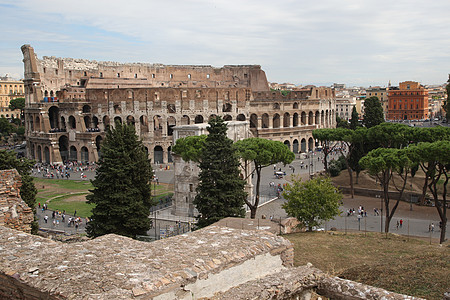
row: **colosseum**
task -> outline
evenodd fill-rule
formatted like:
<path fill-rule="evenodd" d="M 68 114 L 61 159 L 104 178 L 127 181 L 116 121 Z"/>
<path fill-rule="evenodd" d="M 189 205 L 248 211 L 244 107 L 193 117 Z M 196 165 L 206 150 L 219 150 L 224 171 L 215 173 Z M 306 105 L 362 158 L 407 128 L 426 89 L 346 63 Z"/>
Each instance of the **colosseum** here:
<path fill-rule="evenodd" d="M 220 68 L 210 66 L 172 65 L 137 63 L 100 62 L 81 59 L 46 57 L 39 59 L 30 45 L 23 45 L 21 49 L 23 54 L 26 101 L 25 115 L 28 157 L 44 163 L 59 163 L 67 161 L 96 162 L 101 154 L 101 142 L 105 135 L 105 130 L 117 121 L 133 124 L 147 149 L 153 163 L 172 163 L 173 126 L 205 123 L 212 116 L 219 115 L 229 121 L 247 121 L 254 136 L 281 141 L 295 153 L 305 152 L 316 147 L 311 133 L 313 129 L 331 127 L 335 124 L 335 95 L 331 88 L 311 86 L 286 93 L 270 90 L 265 73 L 259 65 L 226 65 Z"/>

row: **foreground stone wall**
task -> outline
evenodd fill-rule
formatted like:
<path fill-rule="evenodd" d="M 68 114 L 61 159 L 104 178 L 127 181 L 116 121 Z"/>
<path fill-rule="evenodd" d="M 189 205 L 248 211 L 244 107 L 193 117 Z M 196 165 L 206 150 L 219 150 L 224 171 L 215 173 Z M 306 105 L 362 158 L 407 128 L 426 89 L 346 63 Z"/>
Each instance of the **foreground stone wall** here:
<path fill-rule="evenodd" d="M 21 178 L 19 174 L 14 168 L 10 170 L 0 170 L 0 226 L 4 226 L 29 233 L 31 232 L 31 225 L 34 219 L 34 216 L 32 210 L 20 197 Z"/>

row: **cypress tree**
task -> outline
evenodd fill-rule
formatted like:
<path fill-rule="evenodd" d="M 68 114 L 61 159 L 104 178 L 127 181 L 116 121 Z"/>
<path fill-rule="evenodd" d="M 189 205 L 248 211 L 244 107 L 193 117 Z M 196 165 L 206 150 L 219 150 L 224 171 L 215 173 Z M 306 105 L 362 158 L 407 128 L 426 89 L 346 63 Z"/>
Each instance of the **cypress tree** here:
<path fill-rule="evenodd" d="M 134 238 L 138 235 L 145 235 L 150 228 L 151 221 L 148 217 L 152 205 L 150 180 L 153 173 L 148 155 L 142 143 L 138 138 L 133 125 L 126 125 L 116 122 L 114 129 L 108 129 L 106 137 L 102 144 L 102 156 L 100 157 L 95 179 L 92 182 L 94 188 L 87 197 L 88 203 L 96 204 L 92 211 L 92 219 L 87 226 L 87 234 L 91 237 L 96 237 L 106 234 L 113 233 Z"/>
<path fill-rule="evenodd" d="M 208 129 L 209 135 L 206 137 L 204 150 L 201 155 L 200 165 L 199 184 L 197 188 L 197 194 L 194 200 L 196 207 L 200 214 L 197 218 L 198 220 L 197 227 L 204 227 L 216 222 L 225 217 L 244 217 L 245 211 L 243 207 L 245 198 L 247 195 L 244 190 L 245 182 L 241 177 L 241 173 L 239 167 L 240 164 L 237 152 L 233 145 L 233 141 L 226 136 L 227 127 L 222 118 L 217 117 L 210 120 Z"/>
<path fill-rule="evenodd" d="M 359 125 L 359 117 L 358 113 L 356 109 L 356 106 L 353 106 L 350 122 L 350 129 L 355 130 Z"/>
<path fill-rule="evenodd" d="M 384 122 L 384 117 L 382 105 L 378 97 L 374 96 L 366 99 L 364 103 L 364 115 L 363 124 L 364 124 L 366 128 L 370 128 L 380 124 Z"/>

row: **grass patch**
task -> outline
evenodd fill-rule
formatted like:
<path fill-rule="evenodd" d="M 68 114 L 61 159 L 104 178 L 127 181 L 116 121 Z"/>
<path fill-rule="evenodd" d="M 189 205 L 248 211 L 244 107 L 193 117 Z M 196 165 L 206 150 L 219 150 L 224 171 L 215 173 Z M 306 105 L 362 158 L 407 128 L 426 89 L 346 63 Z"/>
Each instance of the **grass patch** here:
<path fill-rule="evenodd" d="M 310 262 L 316 267 L 332 275 L 382 288 L 399 293 L 430 299 L 442 299 L 443 294 L 450 285 L 450 248 L 448 244 L 441 246 L 435 244 L 431 245 L 426 241 L 410 238 L 408 242 L 406 237 L 390 234 L 386 239 L 384 234 L 376 233 L 367 233 L 366 237 L 362 234 L 346 234 L 333 231 L 333 235 L 321 232 L 291 234 L 284 236 L 294 244 L 295 251 L 294 262 L 296 266 Z"/>
<path fill-rule="evenodd" d="M 34 178 L 35 186 L 37 187 L 38 191 L 42 190 L 46 190 L 54 188 L 69 190 L 76 191 L 87 191 L 88 189 L 92 189 L 93 187 L 90 181 L 84 180 L 72 180 L 56 179 L 52 179 Z"/>
<path fill-rule="evenodd" d="M 78 196 L 76 195 L 63 195 L 53 199 L 48 203 L 48 208 L 52 210 L 66 211 L 67 214 L 73 215 L 76 209 L 77 213 L 77 216 L 84 217 L 91 217 L 91 211 L 94 206 L 93 204 L 89 204 L 84 201 L 73 201 L 68 199 Z M 83 196 L 88 195 L 84 193 L 80 195 Z"/>

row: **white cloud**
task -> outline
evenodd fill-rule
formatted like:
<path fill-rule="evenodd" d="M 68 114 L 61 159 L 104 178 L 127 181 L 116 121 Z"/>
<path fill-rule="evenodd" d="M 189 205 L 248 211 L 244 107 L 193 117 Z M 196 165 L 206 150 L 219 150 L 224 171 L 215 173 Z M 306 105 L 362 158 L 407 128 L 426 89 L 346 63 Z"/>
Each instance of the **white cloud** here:
<path fill-rule="evenodd" d="M 114 1 L 98 0 L 94 1 L 18 0 L 0 0 L 0 17 L 2 28 L 8 28 L 5 40 L 20 52 L 19 48 L 22 43 L 30 43 L 35 47 L 38 55 L 72 56 L 101 60 L 160 62 L 170 64 L 209 64 L 218 66 L 226 64 L 261 64 L 269 79 L 274 81 L 304 83 L 342 82 L 368 85 L 385 84 L 390 78 L 393 83 L 417 77 L 424 83 L 439 83 L 446 80 L 450 58 L 450 38 L 448 34 L 450 2 L 446 0 L 423 1 L 351 0 L 342 1 L 332 0 L 228 1 L 222 0 Z M 8 62 L 0 58 L 0 73 Z"/>

